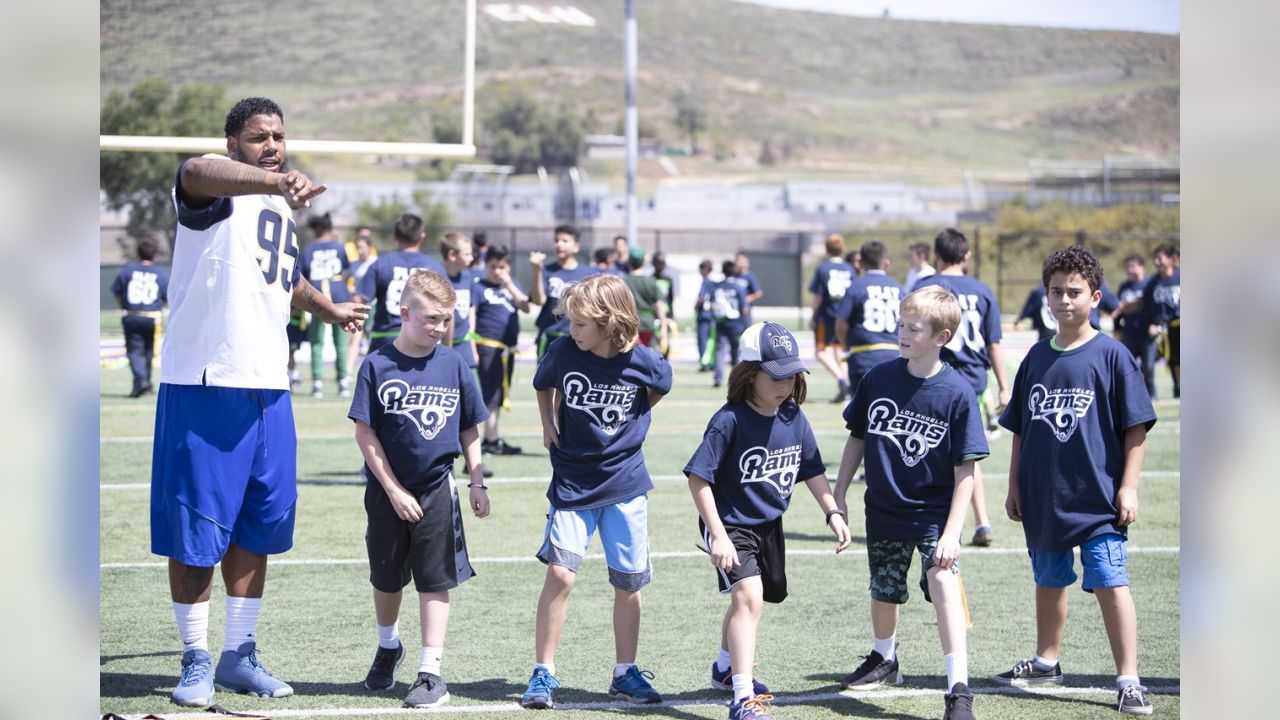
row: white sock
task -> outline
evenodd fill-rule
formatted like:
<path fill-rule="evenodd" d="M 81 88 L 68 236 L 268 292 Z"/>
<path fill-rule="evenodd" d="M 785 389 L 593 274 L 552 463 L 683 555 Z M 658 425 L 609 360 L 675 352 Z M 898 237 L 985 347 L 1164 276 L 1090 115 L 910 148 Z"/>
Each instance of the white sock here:
<path fill-rule="evenodd" d="M 886 639 L 874 638 L 873 650 L 881 655 L 887 661 L 892 661 L 895 657 L 896 634 Z"/>
<path fill-rule="evenodd" d="M 1038 670 L 1051 670 L 1058 664 L 1058 660 L 1048 660 L 1037 654 L 1033 656 L 1033 662 Z"/>
<path fill-rule="evenodd" d="M 173 609 L 184 652 L 194 649 L 208 650 L 208 635 L 209 601 L 191 604 L 173 603 Z"/>
<path fill-rule="evenodd" d="M 969 681 L 967 657 L 967 653 L 964 654 L 956 653 L 944 655 L 944 660 L 946 668 L 948 693 L 956 683 L 963 683 L 967 686 Z"/>
<path fill-rule="evenodd" d="M 545 664 L 541 663 L 536 663 L 534 667 L 535 670 L 540 668 L 545 670 L 550 675 L 554 677 L 556 676 L 556 668 L 554 663 Z"/>
<path fill-rule="evenodd" d="M 635 667 L 635 663 L 618 663 L 614 665 L 613 677 L 617 678 L 625 675 L 629 668 Z"/>
<path fill-rule="evenodd" d="M 738 703 L 754 696 L 752 675 L 749 673 L 735 674 L 731 676 L 733 687 L 734 698 L 733 702 Z"/>
<path fill-rule="evenodd" d="M 731 660 L 729 652 L 722 648 L 719 651 L 715 664 L 717 669 L 722 672 L 729 670 L 731 666 Z"/>
<path fill-rule="evenodd" d="M 243 644 L 247 642 L 256 642 L 256 629 L 261 603 L 261 598 L 246 598 L 226 596 L 226 622 L 223 651 L 235 651 Z"/>
<path fill-rule="evenodd" d="M 395 649 L 400 645 L 398 629 L 398 621 L 389 626 L 377 625 L 378 641 L 380 647 L 388 649 Z"/>
<path fill-rule="evenodd" d="M 418 672 L 423 672 L 432 674 L 437 676 L 441 676 L 443 649 L 442 647 L 432 647 L 424 646 L 421 651 L 419 667 Z"/>
<path fill-rule="evenodd" d="M 1123 688 L 1128 685 L 1140 685 L 1140 681 L 1138 676 L 1133 676 L 1119 675 L 1116 680 L 1116 686 L 1118 690 Z"/>

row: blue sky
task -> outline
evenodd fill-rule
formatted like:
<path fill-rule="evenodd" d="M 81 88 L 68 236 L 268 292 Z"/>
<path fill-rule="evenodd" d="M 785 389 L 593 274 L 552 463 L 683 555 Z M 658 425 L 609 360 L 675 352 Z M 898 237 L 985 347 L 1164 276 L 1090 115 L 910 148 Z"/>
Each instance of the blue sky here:
<path fill-rule="evenodd" d="M 1065 2 L 1037 0 L 737 0 L 743 2 L 789 8 L 878 17 L 887 8 L 892 18 L 1101 29 L 1131 30 L 1168 34 L 1180 34 L 1180 0 L 1072 0 Z"/>

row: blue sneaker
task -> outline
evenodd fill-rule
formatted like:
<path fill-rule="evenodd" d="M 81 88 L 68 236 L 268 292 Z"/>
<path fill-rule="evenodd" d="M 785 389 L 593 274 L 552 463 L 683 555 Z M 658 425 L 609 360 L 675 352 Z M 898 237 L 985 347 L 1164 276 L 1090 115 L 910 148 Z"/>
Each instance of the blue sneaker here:
<path fill-rule="evenodd" d="M 729 707 L 729 720 L 772 720 L 768 712 L 770 703 L 774 696 L 767 694 L 758 694 L 739 703 L 732 703 Z"/>
<path fill-rule="evenodd" d="M 711 688 L 733 692 L 731 668 L 727 668 L 722 672 L 718 670 L 717 664 L 714 661 L 711 668 Z M 768 688 L 761 682 L 754 678 L 752 682 L 754 695 L 761 695 L 768 694 Z"/>
<path fill-rule="evenodd" d="M 214 694 L 212 671 L 212 658 L 210 653 L 203 649 L 192 649 L 184 652 L 181 660 L 182 670 L 179 682 L 171 696 L 171 701 L 177 705 L 191 707 L 207 707 L 211 705 Z"/>
<path fill-rule="evenodd" d="M 553 691 L 561 687 L 560 682 L 544 668 L 535 668 L 530 679 L 528 687 L 521 700 L 521 705 L 526 708 L 535 709 L 549 709 L 554 707 Z"/>
<path fill-rule="evenodd" d="M 217 689 L 227 691 L 258 696 L 275 698 L 291 696 L 294 692 L 291 686 L 274 678 L 268 670 L 258 662 L 256 655 L 256 645 L 254 641 L 244 642 L 237 650 L 223 650 L 214 675 L 214 684 Z"/>
<path fill-rule="evenodd" d="M 648 704 L 659 703 L 663 700 L 660 695 L 647 681 L 654 678 L 653 672 L 641 670 L 633 664 L 623 675 L 614 678 L 608 691 L 610 696 L 623 699 L 636 704 Z"/>

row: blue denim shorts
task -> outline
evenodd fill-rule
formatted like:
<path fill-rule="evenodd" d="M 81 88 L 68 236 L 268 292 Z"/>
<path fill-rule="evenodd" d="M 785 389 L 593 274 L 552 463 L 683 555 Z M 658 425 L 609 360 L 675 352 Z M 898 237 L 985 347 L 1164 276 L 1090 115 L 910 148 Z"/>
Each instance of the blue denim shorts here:
<path fill-rule="evenodd" d="M 1127 541 L 1125 537 L 1115 533 L 1108 533 L 1091 538 L 1079 547 L 1084 576 L 1082 587 L 1087 593 L 1096 588 L 1109 588 L 1129 585 L 1127 570 Z M 1078 577 L 1074 569 L 1074 554 L 1072 549 L 1053 551 L 1028 551 L 1032 564 L 1033 574 L 1036 585 L 1045 588 L 1063 588 L 1073 585 Z"/>

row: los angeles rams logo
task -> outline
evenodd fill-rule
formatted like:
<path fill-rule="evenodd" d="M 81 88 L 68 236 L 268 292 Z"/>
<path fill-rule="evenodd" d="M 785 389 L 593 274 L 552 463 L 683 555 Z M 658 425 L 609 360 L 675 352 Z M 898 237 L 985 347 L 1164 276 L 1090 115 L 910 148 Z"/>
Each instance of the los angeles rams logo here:
<path fill-rule="evenodd" d="M 608 435 L 615 435 L 627 421 L 627 414 L 632 405 L 638 388 L 632 385 L 595 385 L 583 373 L 571 372 L 564 376 L 562 384 L 567 406 L 585 413 Z"/>
<path fill-rule="evenodd" d="M 909 467 L 913 467 L 923 459 L 930 449 L 938 446 L 947 433 L 948 427 L 945 422 L 911 411 L 900 411 L 895 402 L 888 398 L 880 398 L 873 402 L 868 410 L 868 432 L 888 438 L 899 450 L 904 463 Z"/>
<path fill-rule="evenodd" d="M 1093 390 L 1073 388 L 1050 390 L 1040 384 L 1036 384 L 1031 389 L 1028 403 L 1034 420 L 1042 420 L 1048 424 L 1059 441 L 1064 443 L 1071 437 L 1093 403 L 1095 394 Z"/>
<path fill-rule="evenodd" d="M 792 353 L 793 345 L 790 339 L 786 336 L 778 335 L 771 338 L 771 347 L 776 348 L 783 347 L 788 353 Z"/>
<path fill-rule="evenodd" d="M 434 439 L 445 426 L 449 418 L 455 414 L 459 400 L 458 389 L 415 386 L 413 387 L 401 379 L 392 379 L 380 384 L 378 391 L 378 397 L 386 413 L 406 416 L 415 425 L 421 435 L 428 440 Z"/>
<path fill-rule="evenodd" d="M 781 497 L 786 498 L 790 496 L 795 486 L 801 461 L 802 446 L 799 444 L 772 451 L 762 446 L 753 447 L 744 452 L 739 459 L 739 467 L 742 484 L 765 482 L 771 484 L 778 492 Z"/>

